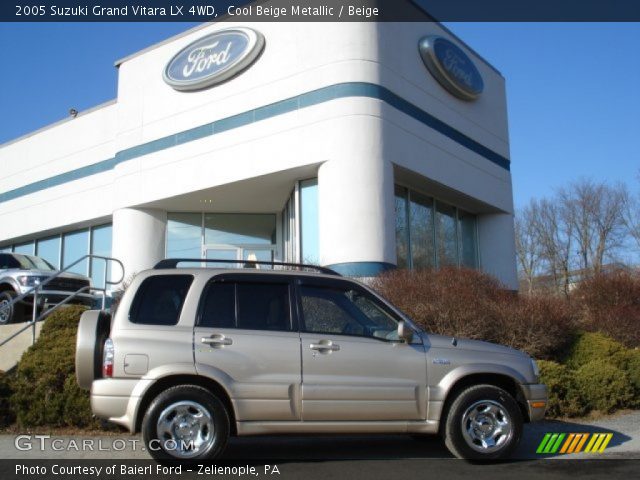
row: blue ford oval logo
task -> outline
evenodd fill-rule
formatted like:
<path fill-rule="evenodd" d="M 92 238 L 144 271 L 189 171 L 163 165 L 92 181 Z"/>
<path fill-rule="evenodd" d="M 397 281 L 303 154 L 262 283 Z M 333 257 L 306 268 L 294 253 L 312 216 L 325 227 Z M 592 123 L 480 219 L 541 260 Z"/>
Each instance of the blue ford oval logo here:
<path fill-rule="evenodd" d="M 175 55 L 169 62 L 163 72 L 163 77 L 166 83 L 177 90 L 184 91 L 197 90 L 218 84 L 232 77 L 251 65 L 261 52 L 264 45 L 264 37 L 258 32 L 248 28 L 234 28 L 215 32 L 191 43 Z"/>
<path fill-rule="evenodd" d="M 420 40 L 419 45 L 420 54 L 426 66 L 439 83 L 454 95 L 461 99 L 470 101 L 478 98 L 484 89 L 484 82 L 477 68 L 467 54 L 455 44 L 445 38 L 438 36 L 427 36 Z"/>

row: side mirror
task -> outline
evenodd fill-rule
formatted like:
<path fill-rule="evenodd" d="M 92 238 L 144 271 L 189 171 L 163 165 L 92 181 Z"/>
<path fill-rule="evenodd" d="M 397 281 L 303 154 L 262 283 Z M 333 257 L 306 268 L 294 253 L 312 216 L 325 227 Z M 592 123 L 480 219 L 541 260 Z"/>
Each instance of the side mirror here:
<path fill-rule="evenodd" d="M 398 332 L 398 337 L 403 340 L 408 344 L 412 342 L 414 332 L 413 331 L 406 323 L 405 321 L 401 321 L 398 323 L 398 327 L 397 334 Z"/>

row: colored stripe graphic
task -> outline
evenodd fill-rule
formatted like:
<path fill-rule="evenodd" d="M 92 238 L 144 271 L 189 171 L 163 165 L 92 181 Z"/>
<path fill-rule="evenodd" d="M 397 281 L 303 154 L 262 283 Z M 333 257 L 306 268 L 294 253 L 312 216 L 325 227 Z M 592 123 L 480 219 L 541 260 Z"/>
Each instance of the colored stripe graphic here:
<path fill-rule="evenodd" d="M 543 453 L 544 449 L 545 446 L 549 439 L 550 439 L 551 435 L 552 434 L 548 433 L 543 437 L 543 439 L 538 447 L 536 451 L 536 453 Z"/>
<path fill-rule="evenodd" d="M 563 454 L 580 453 L 585 445 L 584 453 L 603 453 L 613 437 L 613 433 L 596 433 L 592 434 L 586 433 L 546 433 L 543 438 L 536 451 L 539 454 L 553 454 L 558 453 Z"/>
<path fill-rule="evenodd" d="M 538 446 L 538 448 L 536 451 L 536 453 L 541 453 L 544 451 L 544 447 L 547 443 L 551 437 L 551 433 L 547 433 L 542 440 Z"/>
<path fill-rule="evenodd" d="M 571 443 L 574 442 L 574 438 L 578 435 L 577 434 L 571 433 L 563 445 L 559 453 L 566 453 Z"/>
<path fill-rule="evenodd" d="M 585 452 L 591 452 L 591 450 L 594 445 L 598 439 L 599 435 L 600 434 L 593 434 L 591 437 L 591 438 L 587 444 L 586 449 L 585 447 Z"/>
<path fill-rule="evenodd" d="M 603 441 L 599 450 L 598 453 L 603 453 L 605 449 L 611 440 L 613 436 L 613 433 L 607 433 L 606 436 L 605 440 Z"/>
<path fill-rule="evenodd" d="M 550 453 L 552 454 L 557 452 L 562 442 L 566 435 L 565 433 L 557 434 L 558 433 L 551 434 L 547 433 L 543 439 L 537 450 L 537 453 L 543 453 L 547 454 Z"/>
<path fill-rule="evenodd" d="M 597 434 L 594 434 L 592 439 L 587 446 L 584 452 L 597 453 L 602 453 L 610 441 L 613 435 L 612 433 L 601 433 Z"/>

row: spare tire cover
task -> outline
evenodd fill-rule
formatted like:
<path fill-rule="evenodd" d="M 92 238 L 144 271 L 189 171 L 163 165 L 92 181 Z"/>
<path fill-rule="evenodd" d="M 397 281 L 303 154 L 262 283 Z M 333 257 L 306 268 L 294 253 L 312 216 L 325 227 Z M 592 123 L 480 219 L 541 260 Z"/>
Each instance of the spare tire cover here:
<path fill-rule="evenodd" d="M 110 329 L 110 315 L 103 311 L 90 310 L 83 313 L 79 322 L 76 341 L 76 349 L 75 366 L 77 383 L 81 388 L 90 389 L 92 382 L 96 379 L 101 377 L 102 365 L 102 358 L 104 342 L 108 337 Z"/>

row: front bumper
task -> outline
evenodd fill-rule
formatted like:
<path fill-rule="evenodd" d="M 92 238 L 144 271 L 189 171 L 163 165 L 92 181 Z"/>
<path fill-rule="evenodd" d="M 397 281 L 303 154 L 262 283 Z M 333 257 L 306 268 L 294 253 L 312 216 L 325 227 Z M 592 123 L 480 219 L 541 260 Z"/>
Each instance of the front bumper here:
<path fill-rule="evenodd" d="M 525 398 L 526 402 L 529 421 L 533 422 L 543 420 L 548 402 L 548 397 L 546 385 L 542 384 L 523 384 L 521 386 L 524 398 Z"/>
<path fill-rule="evenodd" d="M 43 306 L 50 306 L 55 305 L 63 301 L 73 294 L 74 292 L 61 291 L 55 290 L 46 290 L 38 293 L 38 305 Z M 73 304 L 79 304 L 91 307 L 95 305 L 98 297 L 92 294 L 86 293 L 80 293 L 68 303 Z M 33 301 L 34 299 L 33 295 L 29 295 L 21 301 L 21 303 L 30 307 L 33 306 Z"/>

